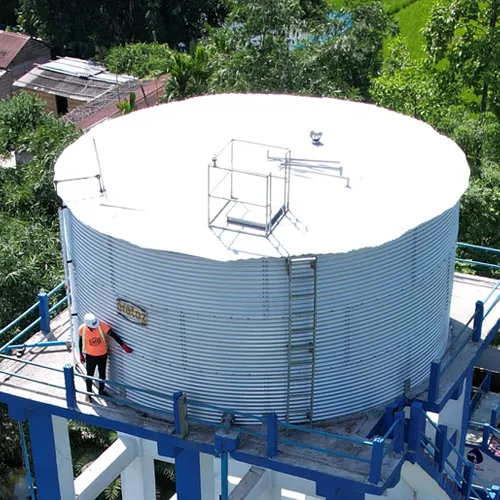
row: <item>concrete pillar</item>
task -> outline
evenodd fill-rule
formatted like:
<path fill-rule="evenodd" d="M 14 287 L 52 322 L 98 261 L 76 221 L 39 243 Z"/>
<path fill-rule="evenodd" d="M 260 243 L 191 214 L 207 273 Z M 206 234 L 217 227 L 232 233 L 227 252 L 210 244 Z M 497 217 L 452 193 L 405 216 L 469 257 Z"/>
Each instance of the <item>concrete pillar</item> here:
<path fill-rule="evenodd" d="M 121 474 L 121 488 L 123 500 L 156 500 L 156 485 L 155 480 L 154 457 L 151 451 L 151 447 L 140 438 L 136 438 L 137 444 L 137 456 L 132 462 Z"/>
<path fill-rule="evenodd" d="M 470 404 L 470 397 L 472 382 L 472 373 L 470 370 L 467 374 L 463 383 L 462 392 L 458 400 L 450 399 L 439 414 L 439 424 L 445 424 L 448 428 L 448 439 L 450 439 L 453 433 L 457 431 L 456 449 L 463 455 L 469 418 Z M 456 467 L 458 458 L 454 452 L 451 452 L 448 459 Z"/>
<path fill-rule="evenodd" d="M 214 478 L 215 474 L 214 467 L 214 456 L 203 453 L 200 453 L 200 475 L 202 499 L 206 499 L 210 500 L 215 499 L 215 489 Z"/>
<path fill-rule="evenodd" d="M 137 444 L 135 440 L 123 438 L 118 439 L 103 453 L 79 476 L 75 479 L 75 492 L 79 500 L 93 500 L 99 496 L 101 492 L 125 470 L 137 457 Z"/>
<path fill-rule="evenodd" d="M 30 433 L 32 453 L 34 465 L 38 500 L 74 500 L 75 494 L 73 483 L 73 471 L 67 421 L 59 417 L 41 414 L 31 414 L 28 418 Z"/>
<path fill-rule="evenodd" d="M 179 449 L 175 459 L 176 486 L 177 496 L 177 500 L 197 500 L 202 498 L 201 491 L 200 454 L 197 452 L 183 449 Z"/>

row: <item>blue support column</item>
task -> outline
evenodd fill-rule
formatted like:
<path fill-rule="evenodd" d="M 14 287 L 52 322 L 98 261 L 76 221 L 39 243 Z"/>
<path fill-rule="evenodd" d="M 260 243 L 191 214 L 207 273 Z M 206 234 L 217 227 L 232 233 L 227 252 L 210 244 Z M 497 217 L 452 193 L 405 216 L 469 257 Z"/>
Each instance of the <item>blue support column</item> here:
<path fill-rule="evenodd" d="M 28 418 L 30 433 L 32 454 L 35 473 L 35 481 L 38 500 L 53 500 L 61 498 L 56 455 L 56 446 L 51 415 L 41 414 L 30 414 Z"/>
<path fill-rule="evenodd" d="M 431 362 L 431 368 L 429 384 L 428 395 L 428 402 L 434 402 L 437 400 L 439 392 L 440 372 L 440 362 Z"/>
<path fill-rule="evenodd" d="M 445 464 L 445 460 L 447 455 L 447 442 L 446 444 L 448 430 L 447 426 L 440 424 L 436 433 L 435 441 L 436 447 L 435 461 L 439 472 L 442 472 Z"/>
<path fill-rule="evenodd" d="M 383 455 L 384 447 L 384 441 L 381 437 L 376 437 L 373 441 L 372 453 L 370 466 L 369 481 L 372 483 L 376 484 L 380 481 L 381 477 L 381 472 Z"/>
<path fill-rule="evenodd" d="M 275 413 L 267 414 L 267 456 L 270 458 L 275 458 L 278 453 L 278 431 L 277 416 Z"/>
<path fill-rule="evenodd" d="M 477 301 L 476 304 L 474 318 L 472 338 L 473 342 L 479 342 L 481 338 L 483 320 L 484 318 L 484 305 L 482 301 Z"/>
<path fill-rule="evenodd" d="M 232 432 L 227 433 L 223 431 L 217 431 L 215 438 L 215 447 L 221 458 L 221 496 L 222 500 L 228 500 L 228 467 L 229 453 L 236 451 L 240 443 L 240 438 L 239 434 Z"/>
<path fill-rule="evenodd" d="M 40 329 L 42 333 L 46 334 L 50 333 L 50 318 L 48 297 L 47 293 L 43 292 L 38 293 L 38 298 L 40 321 Z"/>
<path fill-rule="evenodd" d="M 228 452 L 222 452 L 221 455 L 221 500 L 228 500 L 229 495 L 228 476 Z"/>
<path fill-rule="evenodd" d="M 404 449 L 404 436 L 405 416 L 404 409 L 396 414 L 396 419 L 398 423 L 395 428 L 393 436 L 393 451 L 398 454 L 403 453 Z"/>
<path fill-rule="evenodd" d="M 175 459 L 176 490 L 178 500 L 196 500 L 201 499 L 201 485 L 200 462 L 199 453 L 191 450 L 179 449 Z"/>
<path fill-rule="evenodd" d="M 425 420 L 422 403 L 418 402 L 414 402 L 411 406 L 410 421 L 409 425 L 408 442 L 408 448 L 413 452 L 411 456 L 409 455 L 410 460 L 413 464 L 415 461 L 415 455 L 419 452 L 420 448 L 421 435 L 425 428 Z"/>
<path fill-rule="evenodd" d="M 64 372 L 66 395 L 66 400 L 68 408 L 72 409 L 76 409 L 76 394 L 75 389 L 74 370 L 72 365 L 66 364 L 64 367 Z"/>

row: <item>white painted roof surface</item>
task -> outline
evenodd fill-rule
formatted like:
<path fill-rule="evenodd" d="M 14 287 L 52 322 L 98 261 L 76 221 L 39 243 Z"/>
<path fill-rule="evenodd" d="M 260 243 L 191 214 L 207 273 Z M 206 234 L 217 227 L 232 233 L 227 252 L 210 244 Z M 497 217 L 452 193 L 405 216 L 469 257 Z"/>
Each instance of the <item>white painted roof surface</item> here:
<path fill-rule="evenodd" d="M 468 185 L 469 170 L 465 156 L 457 145 L 422 122 L 375 106 L 332 99 L 268 95 L 237 95 L 227 94 L 197 98 L 155 107 L 106 122 L 94 128 L 63 152 L 56 165 L 55 180 L 59 180 L 96 175 L 99 171 L 94 145 L 95 139 L 106 192 L 102 197 L 96 178 L 58 184 L 58 193 L 77 218 L 101 232 L 146 248 L 161 249 L 223 261 L 266 256 L 281 256 L 279 245 L 291 255 L 333 253 L 377 246 L 397 238 L 409 230 L 439 215 L 456 204 Z M 306 169 L 293 169 L 290 186 L 290 215 L 279 224 L 270 240 L 258 237 L 225 232 L 220 238 L 208 226 L 207 166 L 232 138 L 291 148 L 292 157 L 325 160 L 339 160 L 351 182 L 348 189 L 342 180 Z M 263 161 L 255 167 L 252 157 L 234 167 L 271 170 L 270 162 Z M 311 129 L 323 131 L 322 147 L 313 146 L 309 136 Z M 256 196 L 254 183 L 240 184 L 240 196 Z"/>

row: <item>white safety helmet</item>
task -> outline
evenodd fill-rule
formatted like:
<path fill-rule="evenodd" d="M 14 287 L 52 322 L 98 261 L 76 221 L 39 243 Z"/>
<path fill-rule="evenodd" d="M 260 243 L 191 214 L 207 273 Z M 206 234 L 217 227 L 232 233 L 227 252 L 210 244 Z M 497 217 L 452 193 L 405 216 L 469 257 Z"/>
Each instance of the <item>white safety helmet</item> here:
<path fill-rule="evenodd" d="M 84 317 L 84 322 L 88 327 L 93 329 L 98 327 L 98 321 L 95 315 L 91 313 L 87 313 Z"/>

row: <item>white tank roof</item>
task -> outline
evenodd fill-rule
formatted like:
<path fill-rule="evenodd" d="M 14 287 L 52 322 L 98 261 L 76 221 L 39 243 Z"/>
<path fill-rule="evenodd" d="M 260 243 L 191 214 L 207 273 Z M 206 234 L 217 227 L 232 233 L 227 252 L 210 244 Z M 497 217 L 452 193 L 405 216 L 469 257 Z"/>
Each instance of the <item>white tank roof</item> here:
<path fill-rule="evenodd" d="M 106 194 L 101 196 L 96 178 L 57 183 L 58 193 L 64 202 L 81 221 L 101 232 L 142 247 L 178 252 L 223 261 L 259 257 L 346 252 L 357 249 L 377 246 L 397 238 L 409 230 L 435 217 L 456 204 L 468 185 L 469 170 L 465 156 L 458 146 L 423 122 L 371 105 L 332 99 L 289 96 L 228 94 L 202 97 L 155 107 L 106 122 L 94 128 L 65 150 L 56 164 L 55 181 L 96 175 L 99 171 L 95 148 L 97 149 Z M 226 232 L 220 237 L 208 226 L 208 163 L 232 138 L 290 148 L 292 157 L 340 161 L 345 175 L 350 178 L 350 188 L 340 179 L 305 168 L 292 168 L 290 187 L 290 214 L 276 228 L 271 239 Z M 313 129 L 323 132 L 322 146 L 313 146 L 309 133 Z M 254 184 L 239 187 L 253 196 Z M 235 168 L 247 168 L 243 163 Z"/>

